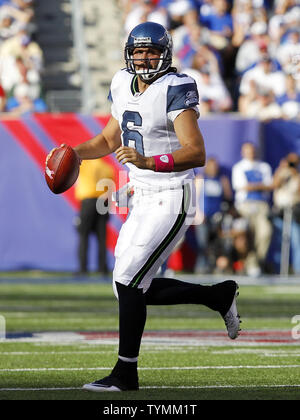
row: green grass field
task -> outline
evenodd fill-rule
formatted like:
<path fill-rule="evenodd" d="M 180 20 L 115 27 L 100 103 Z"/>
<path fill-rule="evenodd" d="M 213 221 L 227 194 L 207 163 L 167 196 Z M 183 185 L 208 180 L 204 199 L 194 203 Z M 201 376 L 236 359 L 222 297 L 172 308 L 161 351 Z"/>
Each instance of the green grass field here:
<path fill-rule="evenodd" d="M 300 399 L 300 340 L 291 339 L 292 317 L 300 313 L 300 286 L 240 286 L 239 309 L 242 319 L 243 334 L 236 342 L 224 337 L 218 342 L 218 335 L 225 331 L 223 321 L 219 315 L 202 306 L 188 305 L 149 307 L 146 328 L 139 362 L 140 392 L 114 393 L 89 393 L 80 389 L 83 384 L 107 375 L 115 362 L 118 347 L 116 337 L 110 341 L 98 339 L 81 340 L 75 341 L 66 334 L 48 336 L 42 339 L 27 337 L 17 333 L 62 332 L 93 332 L 118 331 L 117 303 L 113 295 L 111 285 L 98 283 L 34 284 L 30 282 L 21 284 L 8 282 L 0 284 L 0 315 L 5 316 L 7 339 L 0 341 L 0 400 L 25 400 L 89 400 L 158 400 L 211 400 L 234 399 L 239 400 L 268 399 Z M 213 334 L 211 339 L 194 336 L 199 333 Z M 161 336 L 149 333 L 164 331 Z M 256 333 L 256 339 L 251 339 L 251 333 Z M 175 334 L 168 338 L 168 330 Z M 191 333 L 191 337 L 185 335 L 186 330 Z M 267 341 L 271 333 L 272 341 Z"/>

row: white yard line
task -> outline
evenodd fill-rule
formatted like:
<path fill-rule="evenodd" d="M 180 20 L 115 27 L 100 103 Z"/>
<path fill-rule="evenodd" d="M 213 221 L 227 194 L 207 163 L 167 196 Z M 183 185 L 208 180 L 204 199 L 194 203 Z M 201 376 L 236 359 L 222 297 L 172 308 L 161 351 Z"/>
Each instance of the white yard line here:
<path fill-rule="evenodd" d="M 300 384 L 269 384 L 260 385 L 254 384 L 248 385 L 220 385 L 186 386 L 145 386 L 140 387 L 140 390 L 147 389 L 223 389 L 254 388 L 296 388 L 300 387 Z M 0 388 L 0 392 L 13 391 L 15 392 L 20 391 L 63 391 L 82 390 L 82 387 L 51 387 L 47 388 L 43 387 L 44 388 Z"/>
<path fill-rule="evenodd" d="M 206 370 L 215 369 L 219 370 L 232 369 L 273 369 L 296 368 L 300 368 L 300 365 L 238 365 L 234 366 L 230 365 L 228 366 L 182 366 L 160 367 L 143 367 L 139 368 L 140 371 L 151 370 Z M 83 367 L 79 368 L 28 368 L 0 369 L 0 373 L 15 372 L 36 372 L 59 371 L 99 371 L 112 369 L 112 367 Z"/>
<path fill-rule="evenodd" d="M 0 356 L 10 356 L 10 355 L 14 356 L 41 355 L 41 356 L 46 355 L 69 355 L 92 354 L 96 355 L 101 354 L 116 354 L 116 350 L 88 351 L 83 351 L 77 350 L 79 351 L 47 351 L 33 352 L 27 351 L 21 352 L 23 351 L 15 352 L 0 352 Z M 186 349 L 185 347 L 182 351 L 181 348 L 167 348 L 169 352 L 173 353 L 177 352 L 182 353 L 190 353 L 192 349 L 192 351 L 196 351 L 195 347 Z M 161 353 L 163 348 L 156 348 L 150 347 L 146 349 L 147 353 Z"/>
<path fill-rule="evenodd" d="M 239 349 L 233 349 L 231 350 L 217 351 L 212 351 L 211 354 L 218 355 L 232 355 L 233 353 L 237 355 L 254 355 L 262 357 L 299 357 L 300 355 L 300 354 L 299 350 L 295 351 L 296 352 L 290 351 L 283 351 L 279 350 L 277 351 L 275 350 L 269 351 L 266 349 Z"/>
<path fill-rule="evenodd" d="M 96 354 L 94 355 L 101 354 L 116 354 L 116 351 L 48 351 L 42 352 L 44 351 L 38 352 L 23 352 L 19 351 L 21 352 L 2 352 L 0 353 L 0 357 L 3 355 L 7 356 L 14 355 L 12 356 L 35 355 L 42 355 L 40 356 L 47 355 L 68 355 L 75 354 L 73 355 L 84 354 Z"/>
<path fill-rule="evenodd" d="M 295 349 L 295 351 L 291 350 L 287 351 L 283 350 L 275 350 L 269 351 L 266 349 L 241 349 L 237 348 L 237 349 L 211 351 L 211 354 L 225 355 L 240 354 L 247 354 L 258 355 L 264 357 L 289 357 L 293 356 L 297 357 L 300 356 L 299 350 Z M 42 355 L 40 356 L 49 355 L 79 355 L 92 354 L 96 355 L 101 354 L 116 354 L 115 350 L 90 351 L 86 350 L 80 350 L 76 351 L 24 351 L 0 352 L 0 356 L 21 356 Z M 199 351 L 194 347 L 184 347 L 172 348 L 168 348 L 168 352 L 175 353 L 189 353 L 192 351 Z M 160 348 L 147 347 L 149 348 L 143 348 L 149 353 L 159 353 L 163 350 Z"/>

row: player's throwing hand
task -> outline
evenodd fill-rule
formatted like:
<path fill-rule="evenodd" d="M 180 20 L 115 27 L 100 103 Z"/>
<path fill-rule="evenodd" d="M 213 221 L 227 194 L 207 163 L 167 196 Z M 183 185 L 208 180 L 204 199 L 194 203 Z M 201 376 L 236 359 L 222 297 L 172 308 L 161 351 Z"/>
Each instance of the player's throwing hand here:
<path fill-rule="evenodd" d="M 120 146 L 116 151 L 116 156 L 119 162 L 123 164 L 130 163 L 134 164 L 137 167 L 141 169 L 153 169 L 154 167 L 154 159 L 150 157 L 145 157 L 138 153 L 136 149 L 125 146 Z"/>

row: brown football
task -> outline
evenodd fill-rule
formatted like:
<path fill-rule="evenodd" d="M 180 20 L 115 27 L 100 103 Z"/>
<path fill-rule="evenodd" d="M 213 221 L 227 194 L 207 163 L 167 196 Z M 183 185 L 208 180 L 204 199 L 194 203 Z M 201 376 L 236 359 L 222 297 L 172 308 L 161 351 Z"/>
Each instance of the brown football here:
<path fill-rule="evenodd" d="M 48 186 L 53 193 L 58 194 L 65 192 L 67 190 L 74 184 L 78 177 L 79 173 L 80 162 L 77 153 L 73 149 L 73 148 L 67 145 L 63 145 L 55 150 L 54 151 L 48 161 L 45 168 L 45 176 Z"/>

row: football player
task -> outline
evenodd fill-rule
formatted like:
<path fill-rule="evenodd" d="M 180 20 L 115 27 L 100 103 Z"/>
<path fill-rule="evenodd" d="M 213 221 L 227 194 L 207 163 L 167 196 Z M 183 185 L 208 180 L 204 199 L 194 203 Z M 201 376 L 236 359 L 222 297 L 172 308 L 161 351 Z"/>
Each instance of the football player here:
<path fill-rule="evenodd" d="M 84 385 L 84 389 L 98 392 L 135 390 L 139 388 L 137 368 L 140 345 L 146 319 L 146 306 L 188 303 L 203 304 L 220 313 L 225 322 L 230 339 L 236 338 L 240 329 L 240 322 L 236 305 L 237 283 L 230 280 L 211 286 L 196 285 L 173 279 L 153 277 L 194 220 L 194 168 L 205 165 L 205 146 L 198 124 L 198 94 L 195 82 L 191 77 L 178 73 L 172 66 L 172 40 L 167 30 L 158 23 L 146 22 L 135 27 L 129 35 L 125 48 L 126 67 L 116 73 L 112 80 L 109 98 L 111 102 L 111 118 L 101 134 L 75 147 L 80 159 L 95 159 L 115 152 L 120 163 L 128 165 L 130 184 L 135 189 L 129 214 L 120 231 L 115 251 L 115 265 L 113 273 L 113 288 L 119 303 L 119 343 L 118 360 L 110 375 L 92 383 Z"/>

